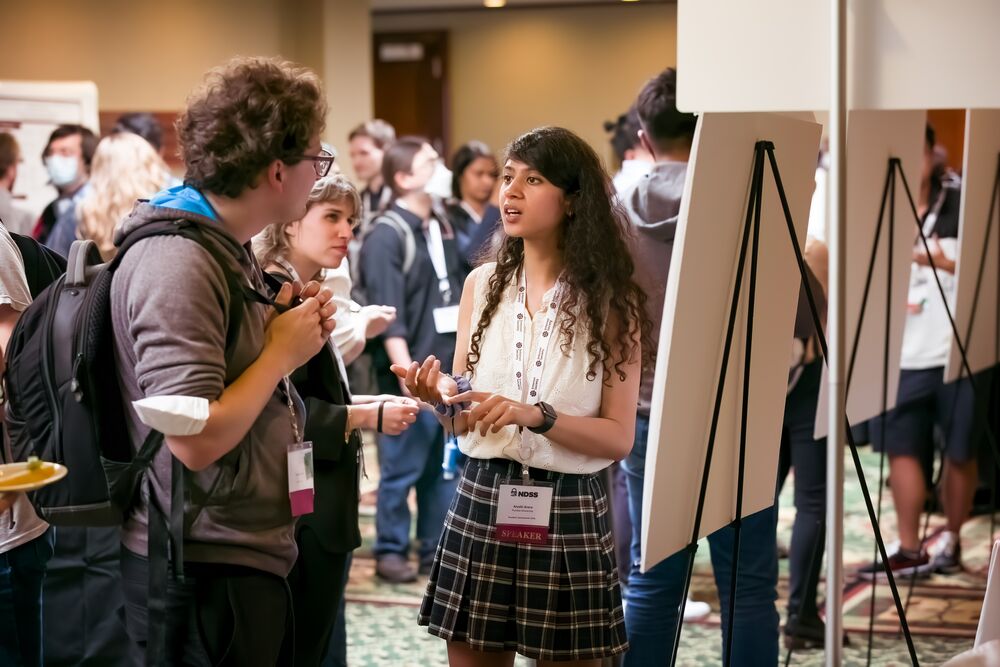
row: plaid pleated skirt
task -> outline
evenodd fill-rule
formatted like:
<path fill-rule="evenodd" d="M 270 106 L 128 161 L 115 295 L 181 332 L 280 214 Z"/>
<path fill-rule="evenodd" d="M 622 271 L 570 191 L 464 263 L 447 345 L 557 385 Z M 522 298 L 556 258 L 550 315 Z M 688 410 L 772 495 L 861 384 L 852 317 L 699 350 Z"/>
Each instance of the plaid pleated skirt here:
<path fill-rule="evenodd" d="M 554 484 L 548 543 L 543 545 L 500 542 L 494 536 L 499 485 L 509 480 L 520 482 L 521 465 L 512 461 L 468 459 L 445 524 L 417 621 L 434 635 L 450 641 L 462 641 L 481 651 L 514 651 L 530 658 L 548 660 L 576 660 L 602 658 L 625 652 L 628 648 L 605 489 L 596 474 L 576 475 L 530 469 L 531 479 Z"/>

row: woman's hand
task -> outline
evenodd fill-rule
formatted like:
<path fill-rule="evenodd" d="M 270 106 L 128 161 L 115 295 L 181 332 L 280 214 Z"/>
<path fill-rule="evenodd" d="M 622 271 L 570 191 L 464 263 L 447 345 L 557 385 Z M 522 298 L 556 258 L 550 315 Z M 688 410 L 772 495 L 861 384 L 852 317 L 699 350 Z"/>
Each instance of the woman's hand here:
<path fill-rule="evenodd" d="M 544 417 L 539 406 L 526 404 L 500 395 L 486 392 L 469 391 L 444 399 L 446 404 L 470 402 L 475 404 L 473 408 L 465 413 L 468 431 L 479 430 L 481 436 L 486 436 L 487 432 L 497 433 L 504 427 L 512 425 L 529 428 L 536 428 L 543 425 Z"/>
<path fill-rule="evenodd" d="M 390 370 L 398 377 L 406 391 L 420 400 L 434 405 L 445 402 L 445 398 L 456 395 L 458 390 L 456 380 L 449 375 L 440 372 L 441 364 L 432 354 L 421 365 L 414 361 L 407 368 L 396 364 L 391 365 Z"/>
<path fill-rule="evenodd" d="M 389 306 L 370 305 L 362 308 L 360 312 L 361 316 L 366 319 L 365 332 L 366 339 L 368 339 L 381 335 L 396 318 L 396 308 Z"/>
<path fill-rule="evenodd" d="M 390 435 L 395 436 L 400 434 L 416 421 L 419 407 L 415 400 L 405 398 L 398 399 L 381 403 L 383 412 L 381 432 Z M 376 427 L 377 425 L 377 412 L 379 404 L 374 404 L 376 415 Z"/>

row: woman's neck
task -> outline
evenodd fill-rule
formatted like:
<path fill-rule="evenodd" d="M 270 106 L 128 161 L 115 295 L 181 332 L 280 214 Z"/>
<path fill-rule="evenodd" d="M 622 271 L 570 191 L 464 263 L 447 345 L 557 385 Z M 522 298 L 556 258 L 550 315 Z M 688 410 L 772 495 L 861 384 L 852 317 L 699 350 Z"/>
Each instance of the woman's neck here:
<path fill-rule="evenodd" d="M 298 275 L 298 279 L 302 282 L 305 283 L 313 279 L 321 271 L 323 267 L 313 261 L 310 260 L 302 254 L 291 248 L 288 254 L 285 258 Z"/>
<path fill-rule="evenodd" d="M 524 258 L 523 262 L 526 280 L 534 284 L 543 286 L 546 291 L 553 286 L 563 270 L 563 262 L 562 255 L 555 238 L 542 241 L 524 241 Z"/>

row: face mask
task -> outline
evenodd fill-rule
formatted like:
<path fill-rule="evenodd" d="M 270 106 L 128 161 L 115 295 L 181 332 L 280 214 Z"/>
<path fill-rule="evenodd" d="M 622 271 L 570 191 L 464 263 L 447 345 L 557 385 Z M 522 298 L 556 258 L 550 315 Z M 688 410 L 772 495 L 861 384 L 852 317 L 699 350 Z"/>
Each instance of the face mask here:
<path fill-rule="evenodd" d="M 422 190 L 427 194 L 444 199 L 451 196 L 452 171 L 445 166 L 441 161 L 438 161 L 430 178 Z"/>
<path fill-rule="evenodd" d="M 45 164 L 52 184 L 58 188 L 66 186 L 71 184 L 77 180 L 78 160 L 76 157 L 72 157 L 59 155 L 51 155 L 45 159 Z"/>

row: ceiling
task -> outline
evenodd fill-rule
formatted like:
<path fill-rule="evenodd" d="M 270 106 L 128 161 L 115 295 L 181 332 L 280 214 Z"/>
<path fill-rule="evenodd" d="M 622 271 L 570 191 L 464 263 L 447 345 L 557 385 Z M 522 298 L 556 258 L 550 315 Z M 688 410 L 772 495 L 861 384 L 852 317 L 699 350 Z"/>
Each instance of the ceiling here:
<path fill-rule="evenodd" d="M 484 9 L 483 0 L 371 0 L 371 9 L 375 12 L 391 12 L 433 10 L 451 10 Z M 622 0 L 507 0 L 505 8 L 521 8 L 584 5 L 606 5 L 623 4 Z M 663 3 L 668 0 L 638 0 L 639 4 Z"/>

